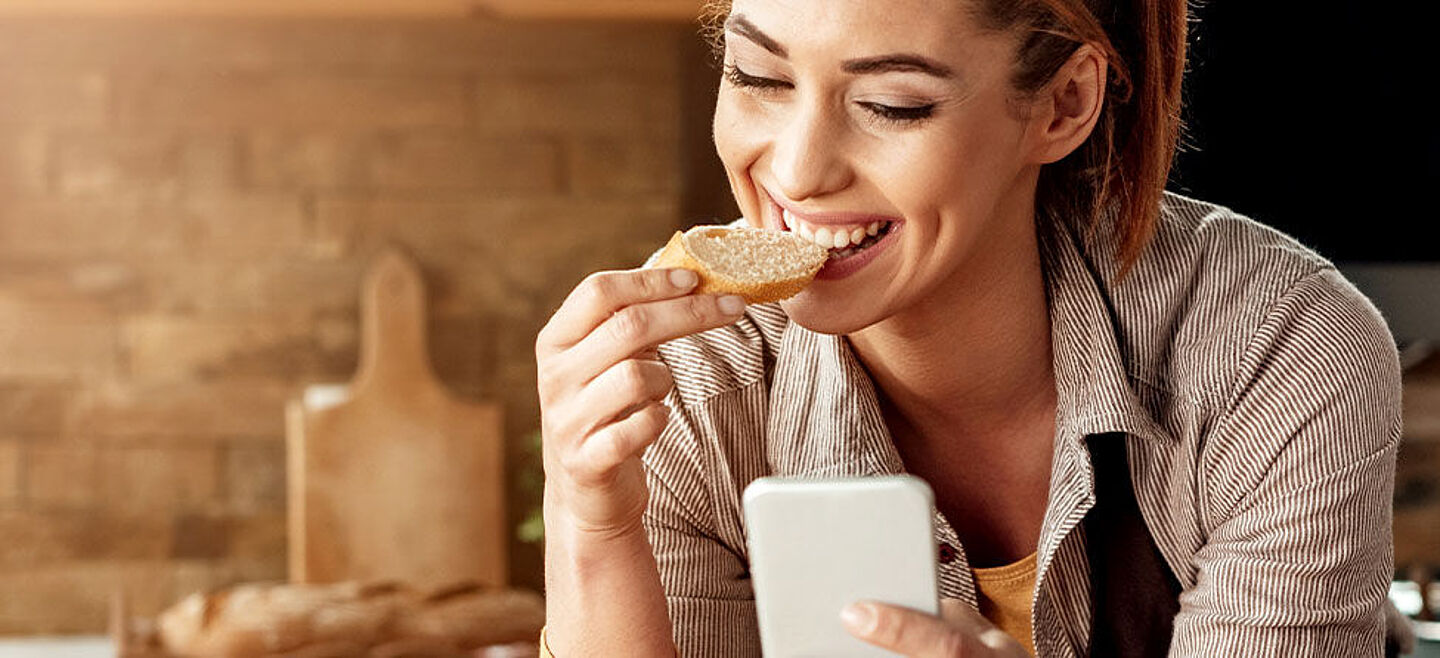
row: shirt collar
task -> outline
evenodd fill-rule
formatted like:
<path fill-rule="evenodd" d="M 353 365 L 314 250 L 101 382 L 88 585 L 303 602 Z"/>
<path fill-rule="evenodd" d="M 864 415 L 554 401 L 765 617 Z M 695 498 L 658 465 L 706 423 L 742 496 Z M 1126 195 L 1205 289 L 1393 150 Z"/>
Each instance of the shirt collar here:
<path fill-rule="evenodd" d="M 1175 439 L 1157 423 L 1136 392 L 1118 338 L 1121 334 L 1112 300 L 1106 293 L 1114 267 L 1103 271 L 1088 259 L 1084 241 L 1073 229 L 1061 228 L 1051 235 L 1045 269 L 1050 303 L 1053 362 L 1057 391 L 1057 426 L 1062 430 L 1069 429 L 1077 438 L 1119 431 L 1157 442 L 1169 442 Z M 1102 233 L 1102 242 L 1112 240 L 1111 236 Z"/>

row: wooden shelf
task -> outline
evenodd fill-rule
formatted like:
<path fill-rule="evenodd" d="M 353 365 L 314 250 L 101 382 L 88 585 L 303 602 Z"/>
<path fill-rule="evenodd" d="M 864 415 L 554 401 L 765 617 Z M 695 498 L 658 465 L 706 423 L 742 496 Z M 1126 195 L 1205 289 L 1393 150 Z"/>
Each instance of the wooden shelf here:
<path fill-rule="evenodd" d="M 0 17 L 37 16 L 83 16 L 144 17 L 167 16 L 183 17 L 362 18 L 460 18 L 493 16 L 527 19 L 553 19 L 694 21 L 704 0 L 0 0 Z"/>

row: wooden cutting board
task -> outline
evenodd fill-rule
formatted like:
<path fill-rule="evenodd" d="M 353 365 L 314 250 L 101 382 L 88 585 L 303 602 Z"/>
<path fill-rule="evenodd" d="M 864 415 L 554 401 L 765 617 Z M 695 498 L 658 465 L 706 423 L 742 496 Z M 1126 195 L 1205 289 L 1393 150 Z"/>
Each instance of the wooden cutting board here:
<path fill-rule="evenodd" d="M 393 248 L 380 256 L 366 276 L 361 297 L 362 349 L 357 375 L 347 387 L 307 391 L 305 399 L 292 401 L 287 410 L 289 565 L 291 582 L 321 583 L 345 580 L 399 579 L 422 588 L 469 578 L 492 585 L 506 585 L 508 529 L 505 520 L 502 415 L 499 405 L 467 402 L 454 398 L 432 373 L 427 346 L 424 285 L 417 265 L 401 251 Z"/>

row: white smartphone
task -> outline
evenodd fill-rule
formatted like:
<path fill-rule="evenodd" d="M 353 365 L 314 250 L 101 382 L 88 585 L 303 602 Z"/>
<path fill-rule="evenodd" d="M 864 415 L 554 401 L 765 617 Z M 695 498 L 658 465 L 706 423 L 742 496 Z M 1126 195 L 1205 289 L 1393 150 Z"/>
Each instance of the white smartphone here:
<path fill-rule="evenodd" d="M 872 657 L 897 655 L 851 637 L 840 620 L 840 611 L 857 600 L 875 600 L 938 615 L 936 551 L 932 525 L 933 494 L 929 486 L 917 477 L 904 475 L 837 479 L 758 478 L 746 488 L 743 498 L 749 556 L 763 653 L 767 658 Z"/>

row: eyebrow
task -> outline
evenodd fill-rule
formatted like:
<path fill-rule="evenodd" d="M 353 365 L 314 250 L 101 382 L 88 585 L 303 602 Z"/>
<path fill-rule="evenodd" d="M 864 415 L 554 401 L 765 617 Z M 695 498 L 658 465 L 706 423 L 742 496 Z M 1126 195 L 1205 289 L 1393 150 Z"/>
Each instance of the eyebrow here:
<path fill-rule="evenodd" d="M 852 59 L 842 62 L 841 67 L 844 72 L 858 75 L 894 72 L 918 72 L 944 79 L 954 77 L 952 69 L 931 59 L 914 54 L 899 53 Z M 780 44 L 757 27 L 742 14 L 732 14 L 726 21 L 724 30 L 749 39 L 771 53 L 783 58 L 788 58 L 788 51 Z"/>

